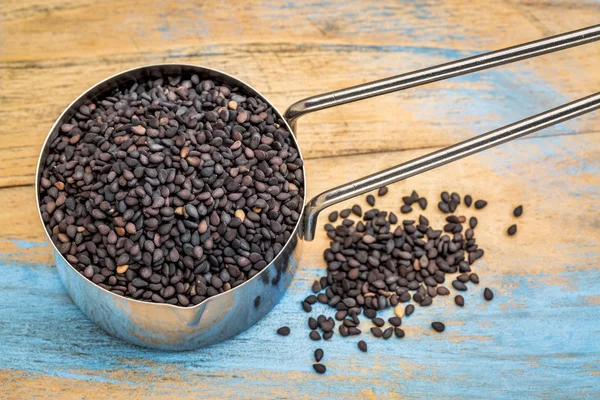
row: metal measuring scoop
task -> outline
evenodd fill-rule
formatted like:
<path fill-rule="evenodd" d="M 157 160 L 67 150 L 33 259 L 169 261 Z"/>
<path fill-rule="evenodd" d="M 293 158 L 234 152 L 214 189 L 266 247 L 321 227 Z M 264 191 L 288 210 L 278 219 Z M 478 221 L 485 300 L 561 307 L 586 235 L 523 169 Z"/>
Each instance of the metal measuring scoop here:
<path fill-rule="evenodd" d="M 318 214 L 324 209 L 337 203 L 418 174 L 600 108 L 600 96 L 599 92 L 432 153 L 324 192 L 312 199 L 303 209 L 298 223 L 289 240 L 274 260 L 257 275 L 233 289 L 209 298 L 197 305 L 187 308 L 166 304 L 145 302 L 117 295 L 91 282 L 70 265 L 53 244 L 55 259 L 60 278 L 74 302 L 92 320 L 110 334 L 140 346 L 169 350 L 187 350 L 206 346 L 232 337 L 252 326 L 268 313 L 280 300 L 290 283 L 297 265 L 301 262 L 301 239 L 313 240 Z M 309 98 L 293 104 L 284 114 L 288 129 L 294 134 L 298 118 L 311 112 L 437 81 L 595 41 L 600 39 L 600 24 L 591 27 L 389 78 Z M 263 98 L 280 118 L 281 114 L 266 98 L 248 84 L 228 74 L 206 67 L 183 64 L 157 64 L 127 70 L 102 81 L 86 91 L 67 107 L 52 127 L 45 141 L 37 166 L 36 195 L 40 218 L 40 178 L 51 143 L 60 133 L 60 126 L 70 120 L 80 106 L 101 98 L 116 87 L 164 73 L 171 74 L 197 75 L 240 88 L 242 92 Z"/>

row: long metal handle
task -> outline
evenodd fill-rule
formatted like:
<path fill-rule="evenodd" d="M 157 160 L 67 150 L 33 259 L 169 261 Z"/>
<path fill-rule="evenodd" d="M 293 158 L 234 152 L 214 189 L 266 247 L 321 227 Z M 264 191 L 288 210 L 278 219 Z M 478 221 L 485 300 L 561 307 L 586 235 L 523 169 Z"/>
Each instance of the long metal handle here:
<path fill-rule="evenodd" d="M 519 121 L 514 123 L 478 136 L 388 169 L 337 187 L 322 193 L 311 200 L 306 207 L 301 231 L 304 239 L 313 240 L 316 227 L 317 218 L 321 210 L 337 203 L 368 192 L 377 188 L 394 183 L 441 166 L 542 129 L 559 123 L 600 108 L 600 92 L 592 95 Z"/>
<path fill-rule="evenodd" d="M 417 86 L 509 63 L 592 42 L 600 39 L 600 24 L 590 27 L 570 32 L 491 52 L 408 73 L 307 98 L 292 104 L 285 113 L 285 117 L 295 131 L 296 120 L 303 115 L 316 111 L 384 94 Z"/>

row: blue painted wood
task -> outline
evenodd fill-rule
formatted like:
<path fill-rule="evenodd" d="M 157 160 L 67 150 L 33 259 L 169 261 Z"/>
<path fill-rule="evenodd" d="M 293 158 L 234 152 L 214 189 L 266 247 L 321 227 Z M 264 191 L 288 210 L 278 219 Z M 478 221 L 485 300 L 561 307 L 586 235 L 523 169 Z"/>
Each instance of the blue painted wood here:
<path fill-rule="evenodd" d="M 375 340 L 369 335 L 363 335 L 369 346 L 369 354 L 360 353 L 356 347 L 357 339 L 347 339 L 336 336 L 329 342 L 317 344 L 324 348 L 329 377 L 345 376 L 345 384 L 321 386 L 311 370 L 311 356 L 317 345 L 307 338 L 306 315 L 299 309 L 299 302 L 305 295 L 316 272 L 310 268 L 301 270 L 293 288 L 276 309 L 257 325 L 234 339 L 202 350 L 182 353 L 151 351 L 133 346 L 108 336 L 87 319 L 71 302 L 60 283 L 55 268 L 43 265 L 1 265 L 0 270 L 0 321 L 0 369 L 14 369 L 66 378 L 126 384 L 138 383 L 105 375 L 107 371 L 123 368 L 124 360 L 137 360 L 126 364 L 126 371 L 136 373 L 168 366 L 184 380 L 188 376 L 204 376 L 216 384 L 245 386 L 248 390 L 266 383 L 263 379 L 253 380 L 252 376 L 291 373 L 292 382 L 270 382 L 276 386 L 303 383 L 306 379 L 316 379 L 309 387 L 294 387 L 294 391 L 326 397 L 346 396 L 370 385 L 378 395 L 418 396 L 433 392 L 442 397 L 511 398 L 545 395 L 552 397 L 600 396 L 599 377 L 600 342 L 596 339 L 600 331 L 600 306 L 585 304 L 584 298 L 600 294 L 600 276 L 595 270 L 564 272 L 554 278 L 562 284 L 548 285 L 539 281 L 547 275 L 497 275 L 487 270 L 481 286 L 465 294 L 467 307 L 459 310 L 448 297 L 426 310 L 419 310 L 412 316 L 404 319 L 405 339 Z M 495 301 L 486 304 L 481 295 L 483 286 L 491 282 L 496 289 Z M 442 335 L 432 332 L 428 324 L 435 320 L 445 321 L 448 329 Z M 282 323 L 291 326 L 292 334 L 284 339 L 274 333 Z M 330 310 L 317 306 L 315 312 L 331 314 Z M 245 377 L 242 382 L 233 383 L 240 372 Z"/>
<path fill-rule="evenodd" d="M 24 263 L 19 254 L 0 255 L 0 370 L 10 370 L 22 374 L 41 374 L 40 382 L 48 376 L 89 384 L 102 383 L 124 388 L 149 386 L 152 394 L 175 397 L 182 392 L 215 397 L 238 397 L 387 398 L 436 396 L 440 398 L 600 398 L 600 305 L 599 244 L 582 235 L 553 245 L 553 232 L 543 231 L 535 248 L 556 249 L 567 255 L 553 261 L 539 253 L 520 261 L 510 255 L 523 242 L 503 242 L 506 261 L 478 262 L 482 284 L 464 295 L 468 304 L 463 310 L 454 306 L 451 298 L 436 299 L 433 306 L 404 319 L 405 339 L 375 340 L 369 335 L 360 336 L 370 345 L 367 355 L 358 351 L 355 343 L 360 339 L 335 337 L 329 342 L 313 343 L 307 337 L 306 318 L 299 305 L 322 266 L 316 260 L 300 267 L 294 285 L 279 306 L 256 326 L 228 342 L 197 351 L 182 353 L 167 353 L 139 348 L 107 336 L 78 310 L 65 293 L 52 266 Z M 590 229 L 600 229 L 600 191 L 589 177 L 600 173 L 597 137 L 578 134 L 580 123 L 573 122 L 544 131 L 561 136 L 510 143 L 486 155 L 477 156 L 477 162 L 489 169 L 490 191 L 502 180 L 513 180 L 523 187 L 524 197 L 532 193 L 549 197 L 549 201 L 530 205 L 541 217 L 555 219 L 544 226 L 555 230 L 572 228 L 578 224 Z M 524 64 L 454 79 L 449 83 L 416 89 L 429 107 L 412 109 L 402 96 L 395 97 L 404 109 L 414 113 L 420 120 L 437 120 L 455 140 L 492 129 L 572 99 Z M 428 65 L 481 52 L 450 49 L 455 43 L 475 43 L 474 37 L 422 35 L 422 27 L 446 24 L 445 13 L 433 13 L 430 3 L 408 8 L 412 18 L 396 18 L 390 23 L 394 7 L 368 7 L 341 16 L 323 12 L 324 6 L 335 13 L 336 3 L 316 1 L 298 8 L 293 2 L 272 2 L 267 9 L 283 8 L 301 12 L 325 34 L 337 33 L 339 43 L 308 43 L 347 58 L 350 53 L 363 52 L 370 56 L 391 51 L 409 59 L 412 54 L 429 57 Z M 348 45 L 354 35 L 371 33 L 376 44 L 378 35 L 396 35 L 398 45 Z M 328 376 L 316 376 L 311 368 L 312 352 L 318 345 L 324 349 Z M 171 24 L 156 26 L 164 40 L 175 41 L 184 30 Z M 207 37 L 210 33 L 210 15 L 196 15 L 194 30 Z M 14 244 L 22 253 L 44 244 L 40 242 L 19 241 Z M 492 303 L 483 302 L 481 292 L 486 284 L 494 289 L 496 297 Z M 442 334 L 434 333 L 428 326 L 434 320 L 444 321 L 448 329 Z M 283 323 L 292 327 L 292 334 L 284 339 L 274 333 Z M 327 19 L 352 21 L 344 29 L 324 23 Z M 384 65 L 389 74 L 406 72 L 405 65 Z M 339 156 L 339 171 L 350 171 L 352 161 Z M 173 392 L 152 392 L 164 378 Z M 196 54 L 209 54 L 218 45 L 199 46 Z M 170 55 L 175 62 L 184 52 L 175 45 Z M 317 304 L 313 315 L 332 312 Z M 317 247 L 306 247 L 316 253 L 306 259 L 320 260 Z M 560 209 L 565 199 L 575 206 L 569 210 Z M 588 122 L 598 120 L 598 113 L 585 117 Z M 0 382 L 0 397 L 12 397 L 4 393 Z"/>

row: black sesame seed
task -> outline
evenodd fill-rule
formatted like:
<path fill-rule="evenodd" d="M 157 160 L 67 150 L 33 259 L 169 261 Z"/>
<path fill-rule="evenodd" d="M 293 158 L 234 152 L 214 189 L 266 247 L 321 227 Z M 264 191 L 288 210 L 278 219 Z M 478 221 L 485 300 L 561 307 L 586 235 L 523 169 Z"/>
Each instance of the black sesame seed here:
<path fill-rule="evenodd" d="M 312 290 L 314 293 L 318 293 L 322 290 L 321 285 L 319 281 L 320 280 L 316 280 L 313 284 L 312 286 Z"/>
<path fill-rule="evenodd" d="M 464 202 L 467 207 L 469 207 L 471 206 L 472 202 L 473 201 L 471 196 L 470 195 L 466 195 L 464 198 Z"/>
<path fill-rule="evenodd" d="M 448 203 L 443 202 L 439 202 L 438 205 L 439 210 L 445 213 L 449 213 L 450 211 L 450 209 Z"/>
<path fill-rule="evenodd" d="M 424 307 L 428 306 L 432 304 L 432 298 L 426 295 L 420 303 L 421 306 Z"/>
<path fill-rule="evenodd" d="M 411 198 L 413 202 L 413 203 L 418 201 L 419 197 L 420 197 L 416 191 L 414 189 L 411 194 Z"/>
<path fill-rule="evenodd" d="M 348 330 L 348 335 L 357 335 L 361 334 L 361 330 L 355 327 L 349 327 Z"/>
<path fill-rule="evenodd" d="M 382 337 L 385 339 L 389 339 L 392 335 L 394 332 L 394 327 L 389 327 L 383 331 Z"/>
<path fill-rule="evenodd" d="M 474 204 L 475 208 L 479 210 L 480 209 L 484 209 L 482 208 L 486 207 L 487 203 L 485 200 L 477 200 Z"/>
<path fill-rule="evenodd" d="M 484 291 L 484 296 L 485 300 L 490 301 L 493 299 L 494 295 L 492 291 L 488 288 L 485 288 Z"/>
<path fill-rule="evenodd" d="M 467 290 L 467 286 L 462 282 L 457 280 L 453 280 L 455 281 L 452 281 L 452 286 L 457 290 L 461 291 L 465 291 Z"/>
<path fill-rule="evenodd" d="M 319 348 L 315 350 L 314 355 L 315 360 L 318 364 L 320 362 L 324 355 L 324 351 L 321 349 Z"/>
<path fill-rule="evenodd" d="M 316 372 L 320 374 L 324 374 L 326 371 L 326 366 L 322 364 L 318 363 L 314 364 L 313 363 L 313 367 Z"/>
<path fill-rule="evenodd" d="M 441 296 L 445 296 L 450 294 L 450 293 L 449 289 L 443 286 L 440 286 L 436 288 L 436 293 Z"/>
<path fill-rule="evenodd" d="M 523 207 L 524 206 L 520 205 L 513 210 L 513 215 L 516 217 L 520 217 L 522 215 L 523 211 Z"/>
<path fill-rule="evenodd" d="M 510 226 L 507 231 L 508 235 L 512 236 L 516 234 L 517 230 L 517 226 L 518 225 L 514 224 Z"/>
<path fill-rule="evenodd" d="M 477 226 L 478 222 L 478 221 L 476 217 L 471 217 L 469 220 L 469 225 L 471 229 L 473 229 Z"/>
<path fill-rule="evenodd" d="M 431 325 L 433 329 L 437 332 L 443 332 L 445 329 L 445 325 L 441 322 L 432 322 Z"/>
<path fill-rule="evenodd" d="M 370 330 L 373 335 L 374 336 L 378 338 L 382 336 L 383 335 L 383 331 L 378 327 L 372 327 Z"/>
<path fill-rule="evenodd" d="M 334 211 L 329 214 L 328 218 L 330 222 L 335 222 L 338 218 L 338 212 L 336 211 Z"/>
<path fill-rule="evenodd" d="M 367 352 L 367 345 L 365 341 L 362 340 L 358 342 L 358 348 L 363 352 Z"/>
<path fill-rule="evenodd" d="M 286 326 L 282 326 L 284 327 L 280 327 L 277 331 L 278 334 L 282 336 L 288 336 L 290 333 L 290 328 Z"/>
<path fill-rule="evenodd" d="M 460 295 L 456 295 L 454 299 L 456 305 L 463 307 L 464 305 L 464 297 Z"/>

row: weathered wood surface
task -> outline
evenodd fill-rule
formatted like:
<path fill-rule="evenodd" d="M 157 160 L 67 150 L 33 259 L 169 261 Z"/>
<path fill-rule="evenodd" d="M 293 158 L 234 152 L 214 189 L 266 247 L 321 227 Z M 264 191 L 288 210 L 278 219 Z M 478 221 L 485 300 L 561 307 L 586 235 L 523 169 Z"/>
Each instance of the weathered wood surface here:
<path fill-rule="evenodd" d="M 303 1 L 121 2 L 1 0 L 0 7 L 0 308 L 0 398 L 214 398 L 218 397 L 293 398 L 555 398 L 600 396 L 600 277 L 597 272 L 600 256 L 600 113 L 594 113 L 393 186 L 377 206 L 393 208 L 414 188 L 431 200 L 426 215 L 437 225 L 444 217 L 433 207 L 441 190 L 453 190 L 489 200 L 489 206 L 476 214 L 481 222 L 477 235 L 487 254 L 478 266 L 482 286 L 466 294 L 467 307 L 457 310 L 450 298 L 436 300 L 433 307 L 405 319 L 406 339 L 382 341 L 367 339 L 371 351 L 360 354 L 353 340 L 334 339 L 323 344 L 328 375 L 315 376 L 310 363 L 315 344 L 309 340 L 299 302 L 323 268 L 320 254 L 327 245 L 324 235 L 304 245 L 305 259 L 289 292 L 280 305 L 254 328 L 225 343 L 189 353 L 166 353 L 136 348 L 104 334 L 73 305 L 58 280 L 36 211 L 32 184 L 39 149 L 54 119 L 71 100 L 100 79 L 127 68 L 153 62 L 187 62 L 211 66 L 241 77 L 260 90 L 283 111 L 291 102 L 307 96 L 598 23 L 599 1 L 566 2 L 504 1 L 489 3 L 451 1 L 424 3 Z M 306 159 L 310 196 L 336 185 L 593 92 L 600 88 L 600 46 L 595 44 L 315 114 L 299 122 L 299 141 Z M 524 204 L 518 235 L 510 239 L 504 234 L 515 205 Z M 427 325 L 441 319 L 449 327 L 443 335 L 433 334 Z M 484 304 L 480 294 L 485 285 L 496 290 L 494 302 Z M 293 331 L 287 339 L 276 336 L 275 329 L 285 322 Z"/>

